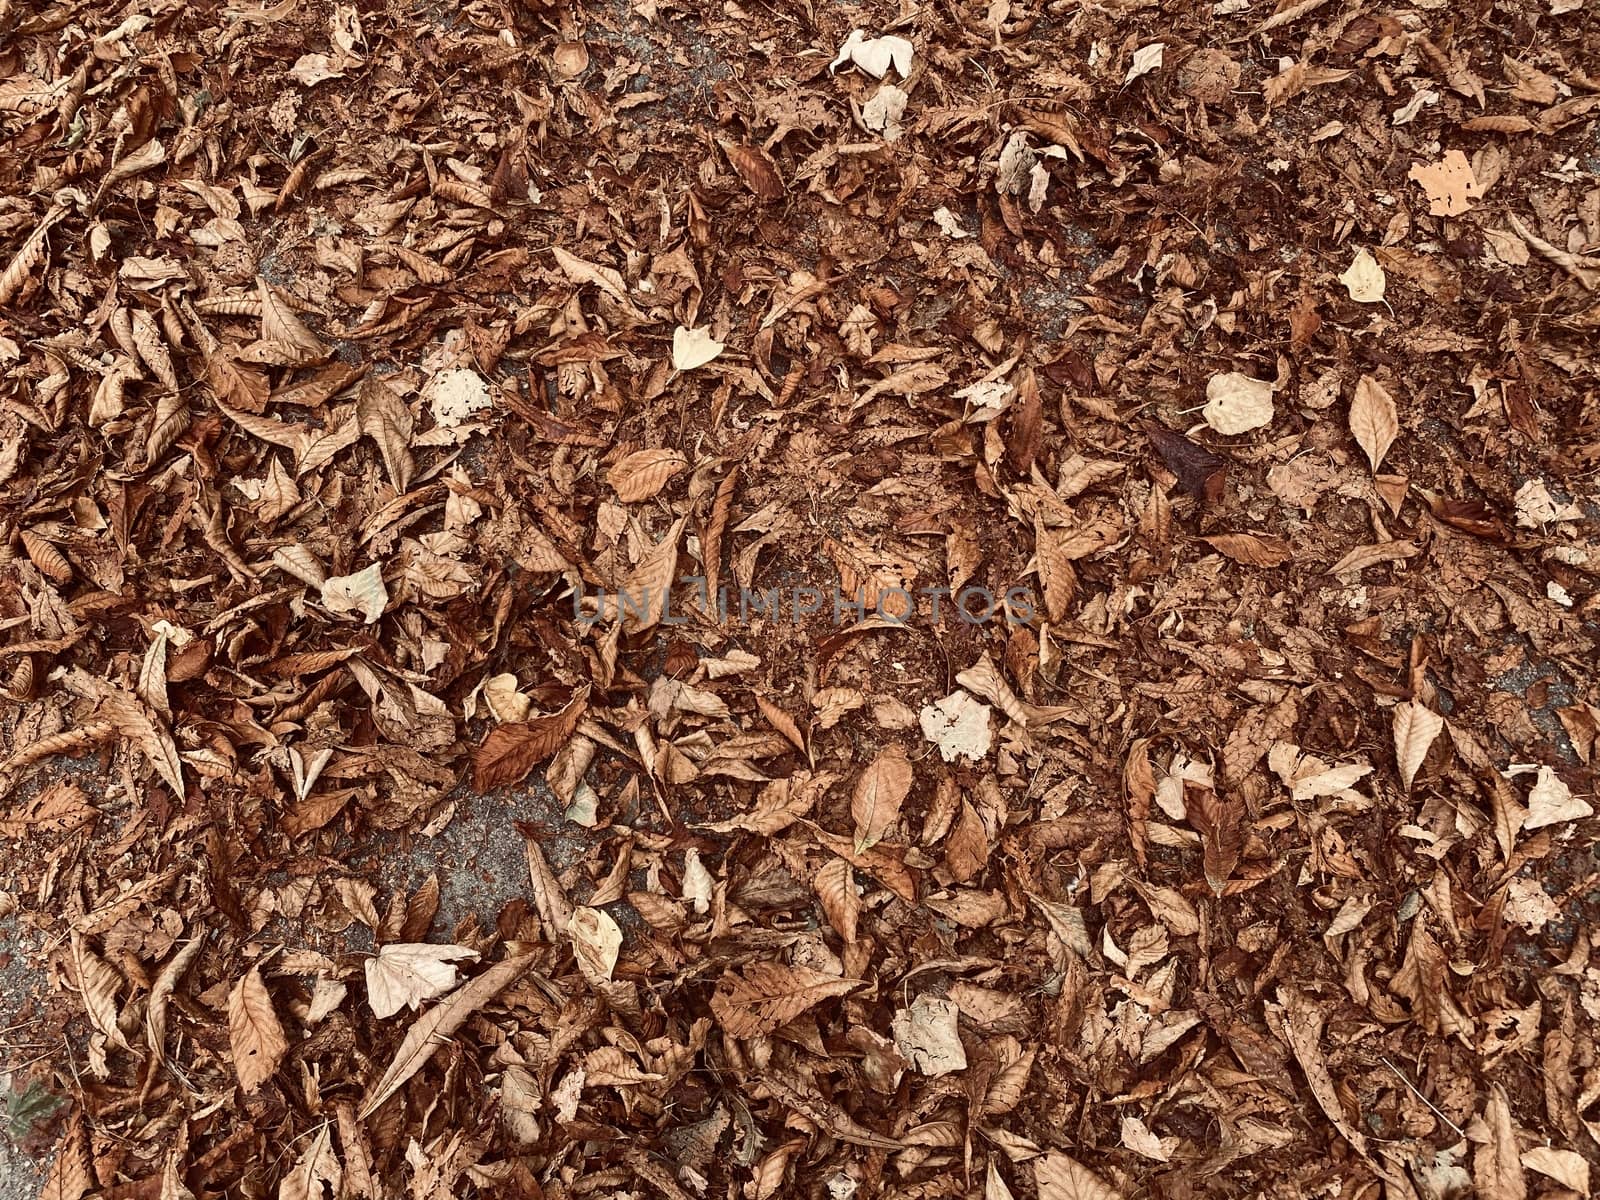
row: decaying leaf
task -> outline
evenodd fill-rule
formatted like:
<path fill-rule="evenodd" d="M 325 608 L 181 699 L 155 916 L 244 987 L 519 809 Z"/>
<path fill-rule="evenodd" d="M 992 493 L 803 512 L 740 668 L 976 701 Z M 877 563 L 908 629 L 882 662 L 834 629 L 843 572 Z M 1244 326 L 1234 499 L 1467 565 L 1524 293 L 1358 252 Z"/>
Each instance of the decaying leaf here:
<path fill-rule="evenodd" d="M 456 990 L 413 1023 L 381 1078 L 370 1087 L 358 1111 L 359 1119 L 365 1120 L 426 1064 L 436 1051 L 473 1015 L 504 988 L 521 976 L 531 966 L 533 955 L 524 955 L 501 961 Z"/>
<path fill-rule="evenodd" d="M 382 564 L 375 562 L 363 569 L 350 575 L 325 579 L 321 585 L 321 602 L 332 613 L 359 612 L 367 625 L 373 624 L 382 616 L 389 603 L 389 597 L 383 578 Z"/>
<path fill-rule="evenodd" d="M 525 778 L 535 765 L 553 755 L 572 735 L 588 706 L 589 689 L 585 686 L 557 712 L 521 721 L 502 724 L 489 732 L 474 757 L 474 787 L 481 792 L 515 785 Z"/>
<path fill-rule="evenodd" d="M 609 981 L 615 968 L 623 939 L 621 931 L 614 919 L 601 909 L 580 906 L 574 909 L 568 927 L 577 961 L 586 978 L 593 982 Z"/>
<path fill-rule="evenodd" d="M 618 499 L 625 503 L 639 502 L 653 497 L 674 477 L 689 466 L 681 452 L 666 450 L 642 450 L 630 454 L 613 466 L 608 474 L 608 481 L 616 491 Z"/>
<path fill-rule="evenodd" d="M 1051 1151 L 1034 1161 L 1034 1176 L 1040 1200 L 1123 1200 L 1122 1195 L 1094 1172 L 1066 1154 Z"/>
<path fill-rule="evenodd" d="M 674 330 L 672 350 L 672 365 L 675 370 L 688 371 L 703 366 L 717 358 L 723 351 L 724 345 L 712 337 L 709 330 L 702 328 L 690 329 L 680 326 Z"/>
<path fill-rule="evenodd" d="M 992 741 L 990 722 L 991 709 L 975 700 L 969 693 L 959 690 L 921 710 L 919 721 L 924 736 L 937 746 L 944 761 L 952 762 L 960 757 L 980 762 L 989 752 Z"/>
<path fill-rule="evenodd" d="M 911 1005 L 896 1012 L 893 1023 L 895 1042 L 901 1054 L 923 1075 L 937 1076 L 967 1069 L 967 1058 L 958 1032 L 958 1009 L 954 1002 L 924 994 L 918 997 Z"/>

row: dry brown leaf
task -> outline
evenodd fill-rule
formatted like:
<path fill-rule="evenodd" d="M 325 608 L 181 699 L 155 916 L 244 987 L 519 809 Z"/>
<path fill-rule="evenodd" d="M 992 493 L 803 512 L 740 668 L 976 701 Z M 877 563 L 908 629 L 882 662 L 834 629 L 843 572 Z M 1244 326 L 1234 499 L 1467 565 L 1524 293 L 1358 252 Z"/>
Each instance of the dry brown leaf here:
<path fill-rule="evenodd" d="M 860 986 L 860 981 L 840 978 L 807 967 L 791 966 L 773 962 L 755 962 L 748 965 L 742 975 L 729 970 L 723 975 L 711 1000 L 711 1009 L 728 1035 L 737 1038 L 750 1038 L 770 1033 L 824 1000 L 844 995 Z"/>
<path fill-rule="evenodd" d="M 758 146 L 736 143 L 719 137 L 718 142 L 745 186 L 764 203 L 773 203 L 782 199 L 787 191 L 776 166 L 768 154 Z"/>
<path fill-rule="evenodd" d="M 1573 276 L 1587 290 L 1593 291 L 1600 287 L 1600 258 L 1579 256 L 1554 245 L 1533 233 L 1512 213 L 1507 218 L 1517 233 L 1529 246 Z"/>
<path fill-rule="evenodd" d="M 1293 548 L 1283 539 L 1266 534 L 1231 533 L 1210 536 L 1202 539 L 1232 560 L 1250 566 L 1270 568 L 1279 566 L 1293 558 Z"/>
<path fill-rule="evenodd" d="M 164 386 L 170 390 L 176 390 L 178 386 L 176 372 L 159 327 L 151 314 L 143 309 L 135 309 L 131 315 L 131 337 L 138 356 Z"/>
<path fill-rule="evenodd" d="M 1370 566 L 1386 562 L 1403 561 L 1420 553 L 1420 547 L 1414 542 L 1407 539 L 1396 539 L 1391 541 L 1356 547 L 1327 569 L 1331 574 L 1340 575 L 1349 572 L 1358 572 Z"/>
<path fill-rule="evenodd" d="M 1300 1065 L 1313 1096 L 1329 1120 L 1363 1158 L 1367 1157 L 1367 1144 L 1364 1136 L 1348 1122 L 1338 1089 L 1329 1071 L 1320 1044 L 1326 1014 L 1316 1005 L 1294 988 L 1279 988 L 1279 1000 L 1283 1007 L 1283 1029 L 1295 1058 Z"/>
<path fill-rule="evenodd" d="M 615 464 L 607 474 L 607 481 L 615 489 L 618 499 L 625 504 L 651 499 L 674 477 L 688 467 L 685 456 L 674 450 L 655 449 L 638 451 L 628 455 Z"/>
<path fill-rule="evenodd" d="M 304 353 L 309 361 L 319 361 L 327 357 L 329 350 L 314 333 L 302 323 L 289 305 L 265 279 L 258 278 L 258 288 L 261 304 L 261 337 L 264 341 L 285 343 Z"/>
<path fill-rule="evenodd" d="M 171 998 L 182 975 L 198 955 L 205 941 L 203 937 L 196 936 L 180 946 L 153 982 L 145 1013 L 146 1040 L 150 1050 L 159 1058 L 163 1058 L 166 1027 L 166 1017 Z"/>
<path fill-rule="evenodd" d="M 1472 208 L 1472 201 L 1481 197 L 1484 191 L 1474 176 L 1471 164 L 1459 149 L 1451 149 L 1435 164 L 1414 164 L 1407 177 L 1421 186 L 1428 197 L 1430 214 L 1437 216 L 1457 216 Z"/>
<path fill-rule="evenodd" d="M 39 1194 L 40 1200 L 80 1200 L 92 1190 L 98 1190 L 92 1170 L 86 1133 L 81 1109 L 74 1105 L 65 1131 L 57 1145 L 53 1162 Z"/>
<path fill-rule="evenodd" d="M 534 956 L 530 954 L 503 960 L 462 986 L 413 1023 L 382 1077 L 369 1089 L 357 1113 L 358 1119 L 364 1121 L 415 1074 L 464 1023 L 503 989 L 518 978 L 531 966 Z"/>
<path fill-rule="evenodd" d="M 858 854 L 875 845 L 898 820 L 901 806 L 909 792 L 913 778 L 913 766 L 901 748 L 894 746 L 879 754 L 857 779 L 853 794 L 851 811 L 855 824 L 855 844 Z"/>
<path fill-rule="evenodd" d="M 809 753 L 803 733 L 793 718 L 781 708 L 758 693 L 756 697 L 757 705 L 764 719 L 802 753 L 807 755 L 809 761 Z"/>
<path fill-rule="evenodd" d="M 678 544 L 687 521 L 687 517 L 680 517 L 671 527 L 661 541 L 646 552 L 623 583 L 620 592 L 622 628 L 624 633 L 633 634 L 655 627 L 667 613 L 672 585 L 675 581 Z"/>
<path fill-rule="evenodd" d="M 613 268 L 598 266 L 578 257 L 559 247 L 551 247 L 551 251 L 559 265 L 573 283 L 580 284 L 593 283 L 618 301 L 627 303 L 627 285 L 622 275 Z"/>
<path fill-rule="evenodd" d="M 277 1200 L 323 1200 L 325 1185 L 331 1189 L 331 1194 L 337 1196 L 341 1194 L 344 1173 L 332 1143 L 332 1124 L 324 1120 L 289 1173 L 280 1181 Z"/>
<path fill-rule="evenodd" d="M 956 883 L 965 883 L 980 874 L 987 864 L 989 851 L 988 834 L 981 818 L 970 802 L 962 798 L 953 827 L 945 845 L 945 866 Z"/>
<path fill-rule="evenodd" d="M 1222 800 L 1209 788 L 1185 788 L 1185 807 L 1190 824 L 1200 833 L 1203 845 L 1203 868 L 1207 882 L 1217 896 L 1222 895 L 1238 864 L 1244 843 L 1244 805 L 1237 799 Z"/>
<path fill-rule="evenodd" d="M 851 866 L 843 858 L 833 857 L 814 876 L 813 885 L 829 923 L 847 944 L 856 941 L 861 902 Z"/>
<path fill-rule="evenodd" d="M 0 273 L 0 305 L 8 305 L 13 301 L 24 285 L 40 268 L 45 261 L 49 231 L 69 210 L 64 206 L 55 204 L 24 241 L 4 271 Z"/>
<path fill-rule="evenodd" d="M 1369 375 L 1363 375 L 1356 386 L 1349 410 L 1349 427 L 1356 440 L 1367 456 L 1373 472 L 1377 472 L 1399 432 L 1398 412 L 1394 400 L 1387 390 Z"/>
<path fill-rule="evenodd" d="M 536 764 L 550 757 L 573 733 L 587 708 L 590 688 L 585 684 L 561 710 L 525 721 L 503 724 L 490 731 L 474 755 L 474 788 L 480 793 L 518 784 Z"/>
<path fill-rule="evenodd" d="M 231 1055 L 242 1090 L 247 1094 L 255 1091 L 274 1074 L 289 1046 L 258 967 L 250 969 L 231 990 L 228 1001 L 228 1019 Z"/>
<path fill-rule="evenodd" d="M 377 954 L 364 962 L 369 1004 L 374 1016 L 384 1019 L 406 1007 L 416 1010 L 425 1002 L 450 991 L 460 981 L 456 962 L 477 960 L 479 954 L 464 945 L 390 942 L 380 947 Z"/>
<path fill-rule="evenodd" d="M 1527 1185 L 1507 1095 L 1501 1084 L 1492 1085 L 1483 1113 L 1483 1122 L 1488 1134 L 1487 1140 L 1478 1146 L 1473 1158 L 1473 1173 L 1477 1196 L 1485 1200 L 1527 1200 Z"/>
<path fill-rule="evenodd" d="M 369 374 L 362 384 L 357 400 L 357 418 L 362 434 L 371 439 L 378 448 L 391 482 L 399 494 L 407 490 L 415 469 L 410 447 L 415 422 L 413 416 L 397 392 L 378 376 Z"/>
<path fill-rule="evenodd" d="M 1066 1154 L 1051 1151 L 1036 1160 L 1033 1165 L 1039 1200 L 1122 1200 L 1122 1194 L 1105 1182 L 1101 1177 Z"/>
<path fill-rule="evenodd" d="M 29 560 L 44 576 L 56 584 L 63 585 L 70 583 L 73 577 L 72 567 L 64 555 L 53 545 L 43 537 L 31 530 L 23 530 L 20 534 L 20 539 Z"/>
<path fill-rule="evenodd" d="M 1396 706 L 1393 719 L 1393 736 L 1397 764 L 1404 789 L 1408 792 L 1435 739 L 1444 727 L 1444 718 L 1413 699 Z"/>
<path fill-rule="evenodd" d="M 118 1026 L 117 996 L 123 986 L 123 979 L 113 968 L 95 953 L 80 934 L 74 933 L 71 940 L 72 960 L 81 1002 L 92 1026 L 113 1046 L 126 1047 L 126 1041 Z"/>
<path fill-rule="evenodd" d="M 599 987 L 612 979 L 623 940 L 622 931 L 611 916 L 600 908 L 580 906 L 574 908 L 568 924 L 568 932 L 572 939 L 575 957 L 582 972 L 593 986 Z"/>
<path fill-rule="evenodd" d="M 756 805 L 750 812 L 728 821 L 707 824 L 703 827 L 714 832 L 724 833 L 741 830 L 768 836 L 779 833 L 807 815 L 824 794 L 841 779 L 840 775 L 825 772 L 814 776 L 804 770 L 766 784 L 758 796 Z"/>

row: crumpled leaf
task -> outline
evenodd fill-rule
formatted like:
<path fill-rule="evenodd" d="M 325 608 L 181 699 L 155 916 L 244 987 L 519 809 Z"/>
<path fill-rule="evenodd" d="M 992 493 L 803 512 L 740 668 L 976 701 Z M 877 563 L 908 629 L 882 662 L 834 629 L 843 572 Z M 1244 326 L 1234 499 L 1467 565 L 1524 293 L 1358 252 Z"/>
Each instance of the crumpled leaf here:
<path fill-rule="evenodd" d="M 923 708 L 918 717 L 924 737 L 937 746 L 944 761 L 950 763 L 963 756 L 975 762 L 983 759 L 989 752 L 992 741 L 989 706 L 980 703 L 964 690 L 959 690 Z"/>
<path fill-rule="evenodd" d="M 892 1023 L 896 1046 L 904 1057 L 922 1074 L 935 1077 L 967 1069 L 967 1059 L 958 1031 L 958 1006 L 951 1001 L 925 994 L 917 997 L 910 1007 L 897 1009 Z"/>
<path fill-rule="evenodd" d="M 791 966 L 769 961 L 749 963 L 740 974 L 730 970 L 723 975 L 711 999 L 711 1009 L 729 1037 L 750 1038 L 769 1033 L 825 1000 L 846 994 L 859 986 L 861 982 L 826 974 L 808 967 Z"/>
<path fill-rule="evenodd" d="M 383 578 L 381 563 L 375 562 L 360 571 L 349 575 L 326 579 L 321 586 L 321 602 L 330 612 L 339 613 L 360 612 L 366 624 L 372 624 L 382 616 L 389 602 L 389 596 Z"/>
<path fill-rule="evenodd" d="M 1123 81 L 1124 85 L 1158 69 L 1163 63 L 1165 43 L 1155 42 L 1141 47 L 1133 54 L 1129 68 Z"/>
<path fill-rule="evenodd" d="M 830 71 L 851 64 L 875 78 L 882 78 L 891 65 L 903 80 L 911 75 L 914 47 L 910 41 L 892 34 L 868 39 L 862 29 L 854 28 L 841 46 L 836 57 L 830 65 Z"/>

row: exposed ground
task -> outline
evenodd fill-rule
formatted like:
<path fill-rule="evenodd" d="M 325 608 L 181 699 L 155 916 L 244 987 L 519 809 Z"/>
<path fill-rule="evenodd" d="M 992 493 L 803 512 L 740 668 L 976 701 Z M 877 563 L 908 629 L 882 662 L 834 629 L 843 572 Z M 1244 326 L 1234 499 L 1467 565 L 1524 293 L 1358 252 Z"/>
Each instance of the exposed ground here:
<path fill-rule="evenodd" d="M 367 1197 L 967 1198 L 1584 1196 L 1600 1159 L 1596 633 L 1600 633 L 1600 11 L 1595 0 L 905 4 L 179 4 L 0 3 L 0 1092 L 0 1198 Z"/>

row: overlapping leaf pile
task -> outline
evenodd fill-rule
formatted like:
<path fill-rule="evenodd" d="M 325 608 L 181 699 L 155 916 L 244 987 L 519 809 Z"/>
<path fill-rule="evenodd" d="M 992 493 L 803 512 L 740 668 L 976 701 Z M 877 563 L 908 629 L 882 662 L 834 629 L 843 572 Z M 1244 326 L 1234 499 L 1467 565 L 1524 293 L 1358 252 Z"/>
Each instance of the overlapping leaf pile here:
<path fill-rule="evenodd" d="M 4 670 L 5 910 L 47 939 L 59 1044 L 16 1074 L 19 1113 L 60 1092 L 50 1197 L 732 1196 L 1041 1197 L 1227 1194 L 1584 1195 L 1600 1146 L 1593 868 L 1600 290 L 1600 36 L 1591 3 L 995 3 L 908 7 L 283 3 L 273 6 L 0 2 L 0 669 Z M 552 795 L 550 821 L 494 829 L 527 849 L 506 908 L 445 927 L 437 878 L 397 889 L 356 866 L 375 843 L 400 856 L 450 825 L 465 790 Z"/>

